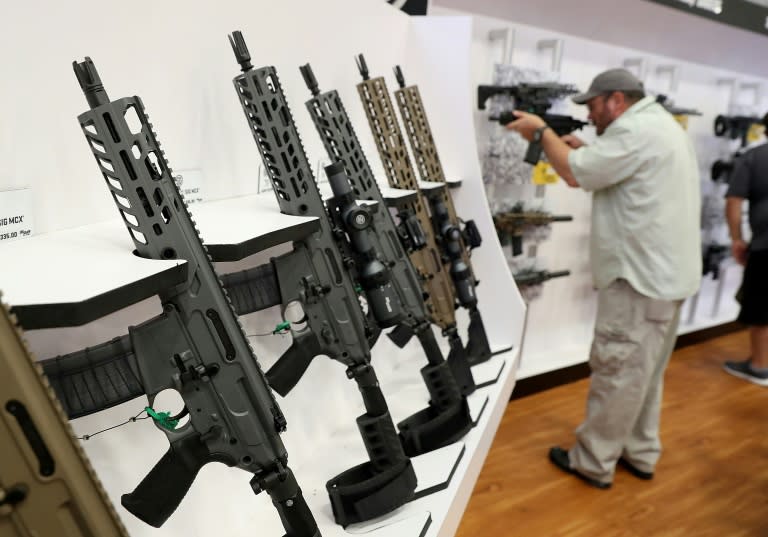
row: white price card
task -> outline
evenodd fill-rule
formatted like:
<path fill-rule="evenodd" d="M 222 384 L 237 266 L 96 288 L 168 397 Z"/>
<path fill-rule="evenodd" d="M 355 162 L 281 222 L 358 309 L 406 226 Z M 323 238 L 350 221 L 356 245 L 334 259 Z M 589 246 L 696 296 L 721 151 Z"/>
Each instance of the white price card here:
<path fill-rule="evenodd" d="M 190 206 L 204 201 L 203 182 L 203 177 L 202 172 L 198 169 L 183 169 L 175 171 L 174 179 L 176 184 L 183 196 L 187 205 Z"/>
<path fill-rule="evenodd" d="M 31 236 L 33 232 L 34 226 L 32 195 L 32 189 L 19 189 L 17 190 L 0 191 L 0 243 L 11 240 Z"/>

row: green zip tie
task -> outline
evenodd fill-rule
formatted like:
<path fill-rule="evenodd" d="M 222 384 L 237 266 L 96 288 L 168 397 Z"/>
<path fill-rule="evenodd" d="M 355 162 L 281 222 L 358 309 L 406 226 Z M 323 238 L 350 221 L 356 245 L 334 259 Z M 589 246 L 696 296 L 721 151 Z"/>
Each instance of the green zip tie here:
<path fill-rule="evenodd" d="M 355 287 L 355 291 L 359 294 L 361 294 L 363 290 L 363 289 L 360 285 L 356 285 Z"/>
<path fill-rule="evenodd" d="M 275 334 L 285 331 L 289 330 L 290 326 L 290 322 L 286 321 L 280 322 L 282 323 L 277 324 L 275 328 L 272 333 Z"/>
<path fill-rule="evenodd" d="M 162 427 L 170 430 L 174 430 L 178 424 L 180 420 L 172 419 L 174 420 L 169 419 L 171 415 L 170 412 L 157 412 L 150 407 L 145 407 L 146 413 L 157 423 Z"/>

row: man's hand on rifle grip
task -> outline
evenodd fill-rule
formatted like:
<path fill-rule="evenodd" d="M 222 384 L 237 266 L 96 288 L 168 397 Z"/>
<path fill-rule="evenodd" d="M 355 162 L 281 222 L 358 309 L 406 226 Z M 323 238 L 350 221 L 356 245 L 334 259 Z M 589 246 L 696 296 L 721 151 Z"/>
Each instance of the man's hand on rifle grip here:
<path fill-rule="evenodd" d="M 536 130 L 546 125 L 543 119 L 537 115 L 517 110 L 516 109 L 513 113 L 518 119 L 506 125 L 507 129 L 515 131 L 519 133 L 528 141 L 532 141 Z"/>

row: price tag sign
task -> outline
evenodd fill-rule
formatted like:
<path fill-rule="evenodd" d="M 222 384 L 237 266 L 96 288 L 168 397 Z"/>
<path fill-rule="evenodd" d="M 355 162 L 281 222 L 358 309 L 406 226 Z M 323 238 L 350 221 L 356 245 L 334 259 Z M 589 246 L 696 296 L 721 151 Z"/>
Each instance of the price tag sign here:
<path fill-rule="evenodd" d="M 177 186 L 184 197 L 187 205 L 190 206 L 204 201 L 203 188 L 203 182 L 201 170 L 196 169 L 188 169 L 186 170 L 178 170 L 174 178 Z"/>
<path fill-rule="evenodd" d="M 684 130 L 688 130 L 688 116 L 686 115 L 674 115 L 675 120 L 681 125 Z"/>
<path fill-rule="evenodd" d="M 34 223 L 32 201 L 32 189 L 20 189 L 0 192 L 0 243 L 26 237 L 33 235 Z"/>
<path fill-rule="evenodd" d="M 550 163 L 544 161 L 540 161 L 533 167 L 532 178 L 533 184 L 538 185 L 556 184 L 560 178 L 550 164 Z"/>

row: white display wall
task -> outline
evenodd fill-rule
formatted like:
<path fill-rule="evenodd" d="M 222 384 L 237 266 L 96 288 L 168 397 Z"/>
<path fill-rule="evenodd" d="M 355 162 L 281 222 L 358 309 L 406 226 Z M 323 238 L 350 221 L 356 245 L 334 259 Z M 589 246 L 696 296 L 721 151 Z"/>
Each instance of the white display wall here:
<path fill-rule="evenodd" d="M 493 350 L 512 347 L 500 381 L 478 396 L 492 398 L 479 426 L 465 439 L 467 452 L 449 489 L 401 509 L 390 519 L 351 531 L 366 532 L 390 523 L 427 516 L 433 518 L 426 535 L 451 535 L 457 525 L 513 385 L 525 310 L 497 243 L 482 186 L 471 111 L 473 95 L 470 85 L 472 22 L 466 17 L 416 20 L 378 0 L 287 1 L 283 2 L 228 0 L 211 3 L 137 1 L 126 7 L 87 0 L 31 2 L 16 5 L 0 19 L 0 62 L 5 72 L 0 88 L 0 190 L 31 188 L 37 234 L 81 227 L 116 218 L 116 212 L 75 118 L 88 107 L 70 65 L 88 55 L 94 60 L 110 98 L 140 95 L 174 171 L 191 170 L 198 175 L 208 201 L 256 192 L 260 160 L 230 81 L 239 72 L 226 37 L 233 29 L 243 30 L 255 66 L 275 65 L 312 164 L 327 160 L 303 104 L 309 95 L 297 66 L 310 61 L 322 90 L 338 89 L 377 177 L 384 177 L 355 86 L 360 81 L 353 55 L 364 53 L 373 76 L 384 75 L 394 91 L 393 65 L 402 65 L 408 82 L 420 85 L 447 176 L 463 181 L 454 196 L 460 216 L 475 219 L 486 241 L 473 252 L 481 309 Z M 359 394 L 338 363 L 319 356 L 289 398 L 279 400 L 289 424 L 284 438 L 293 468 L 318 519 L 330 520 L 324 480 L 366 458 L 353 420 L 361 411 Z M 174 517 L 161 530 L 150 528 L 117 507 L 132 536 L 280 535 L 279 522 L 266 495 L 254 499 L 245 473 L 218 465 L 207 465 Z M 116 505 L 121 493 L 131 490 L 168 448 L 166 438 L 147 420 L 94 437 L 83 444 Z M 426 363 L 414 340 L 402 351 L 382 337 L 372 356 L 395 422 L 423 407 L 428 400 L 418 370 Z M 151 298 L 81 327 L 32 331 L 26 335 L 39 359 L 72 351 L 124 334 L 128 325 L 137 324 L 159 312 L 159 301 Z M 254 336 L 272 330 L 280 319 L 277 308 L 242 318 L 262 367 L 269 368 L 291 341 L 288 336 Z M 139 413 L 145 402 L 134 401 L 73 423 L 77 434 L 89 434 Z M 223 272 L 259 263 L 289 247 L 282 245 L 242 262 L 217 266 Z M 49 263 L 28 265 L 28 281 L 43 281 L 58 261 L 53 257 Z M 82 279 L 109 278 L 109 274 L 84 272 Z M 465 336 L 467 317 L 460 311 L 459 330 Z M 132 248 L 125 233 L 126 252 Z"/>
<path fill-rule="evenodd" d="M 734 79 L 737 85 L 757 83 L 768 89 L 768 80 L 740 73 L 682 61 L 669 56 L 648 53 L 642 50 L 625 48 L 497 18 L 473 15 L 472 66 L 471 86 L 474 92 L 478 84 L 492 84 L 493 65 L 501 60 L 502 52 L 498 42 L 489 40 L 489 31 L 509 28 L 515 37 L 511 64 L 524 68 L 547 70 L 551 68 L 552 57 L 549 51 L 539 51 L 538 45 L 541 40 L 562 40 L 563 50 L 559 82 L 574 84 L 585 91 L 594 75 L 608 68 L 621 66 L 625 60 L 643 58 L 647 67 L 646 85 L 649 89 L 669 94 L 678 106 L 698 109 L 704 115 L 689 117 L 688 131 L 698 152 L 703 190 L 710 187 L 710 166 L 716 159 L 725 157 L 736 146 L 712 135 L 715 115 L 729 112 L 730 94 L 726 86 L 717 82 L 722 79 Z M 591 196 L 583 191 L 571 189 L 562 183 L 546 187 L 546 209 L 555 214 L 573 215 L 573 222 L 553 223 L 551 237 L 537 248 L 542 267 L 551 270 L 570 269 L 571 276 L 545 282 L 542 296 L 529 304 L 529 314 L 519 379 L 587 361 L 596 307 L 596 299 L 591 280 L 589 260 L 589 237 Z M 701 292 L 692 315 L 693 302 L 689 300 L 684 306 L 680 334 L 732 321 L 739 311 L 733 296 L 740 282 L 741 268 L 726 261 L 723 282 L 713 281 L 711 275 L 703 279 Z M 764 97 L 754 104 L 750 92 L 736 92 L 737 111 L 753 110 L 761 115 L 768 107 L 768 100 Z M 482 152 L 491 127 L 486 112 L 477 110 L 473 103 L 478 146 Z M 669 91 L 669 77 L 657 68 L 675 65 L 680 72 L 677 91 Z M 563 112 L 585 120 L 586 108 L 567 102 Z M 465 13 L 456 10 L 434 6 L 431 11 L 435 16 Z M 595 134 L 589 126 L 578 134 L 589 140 Z M 559 20 L 568 16 L 569 8 L 550 14 Z M 595 7 L 590 3 L 582 7 L 587 10 Z M 650 39 L 653 31 L 646 27 Z"/>

